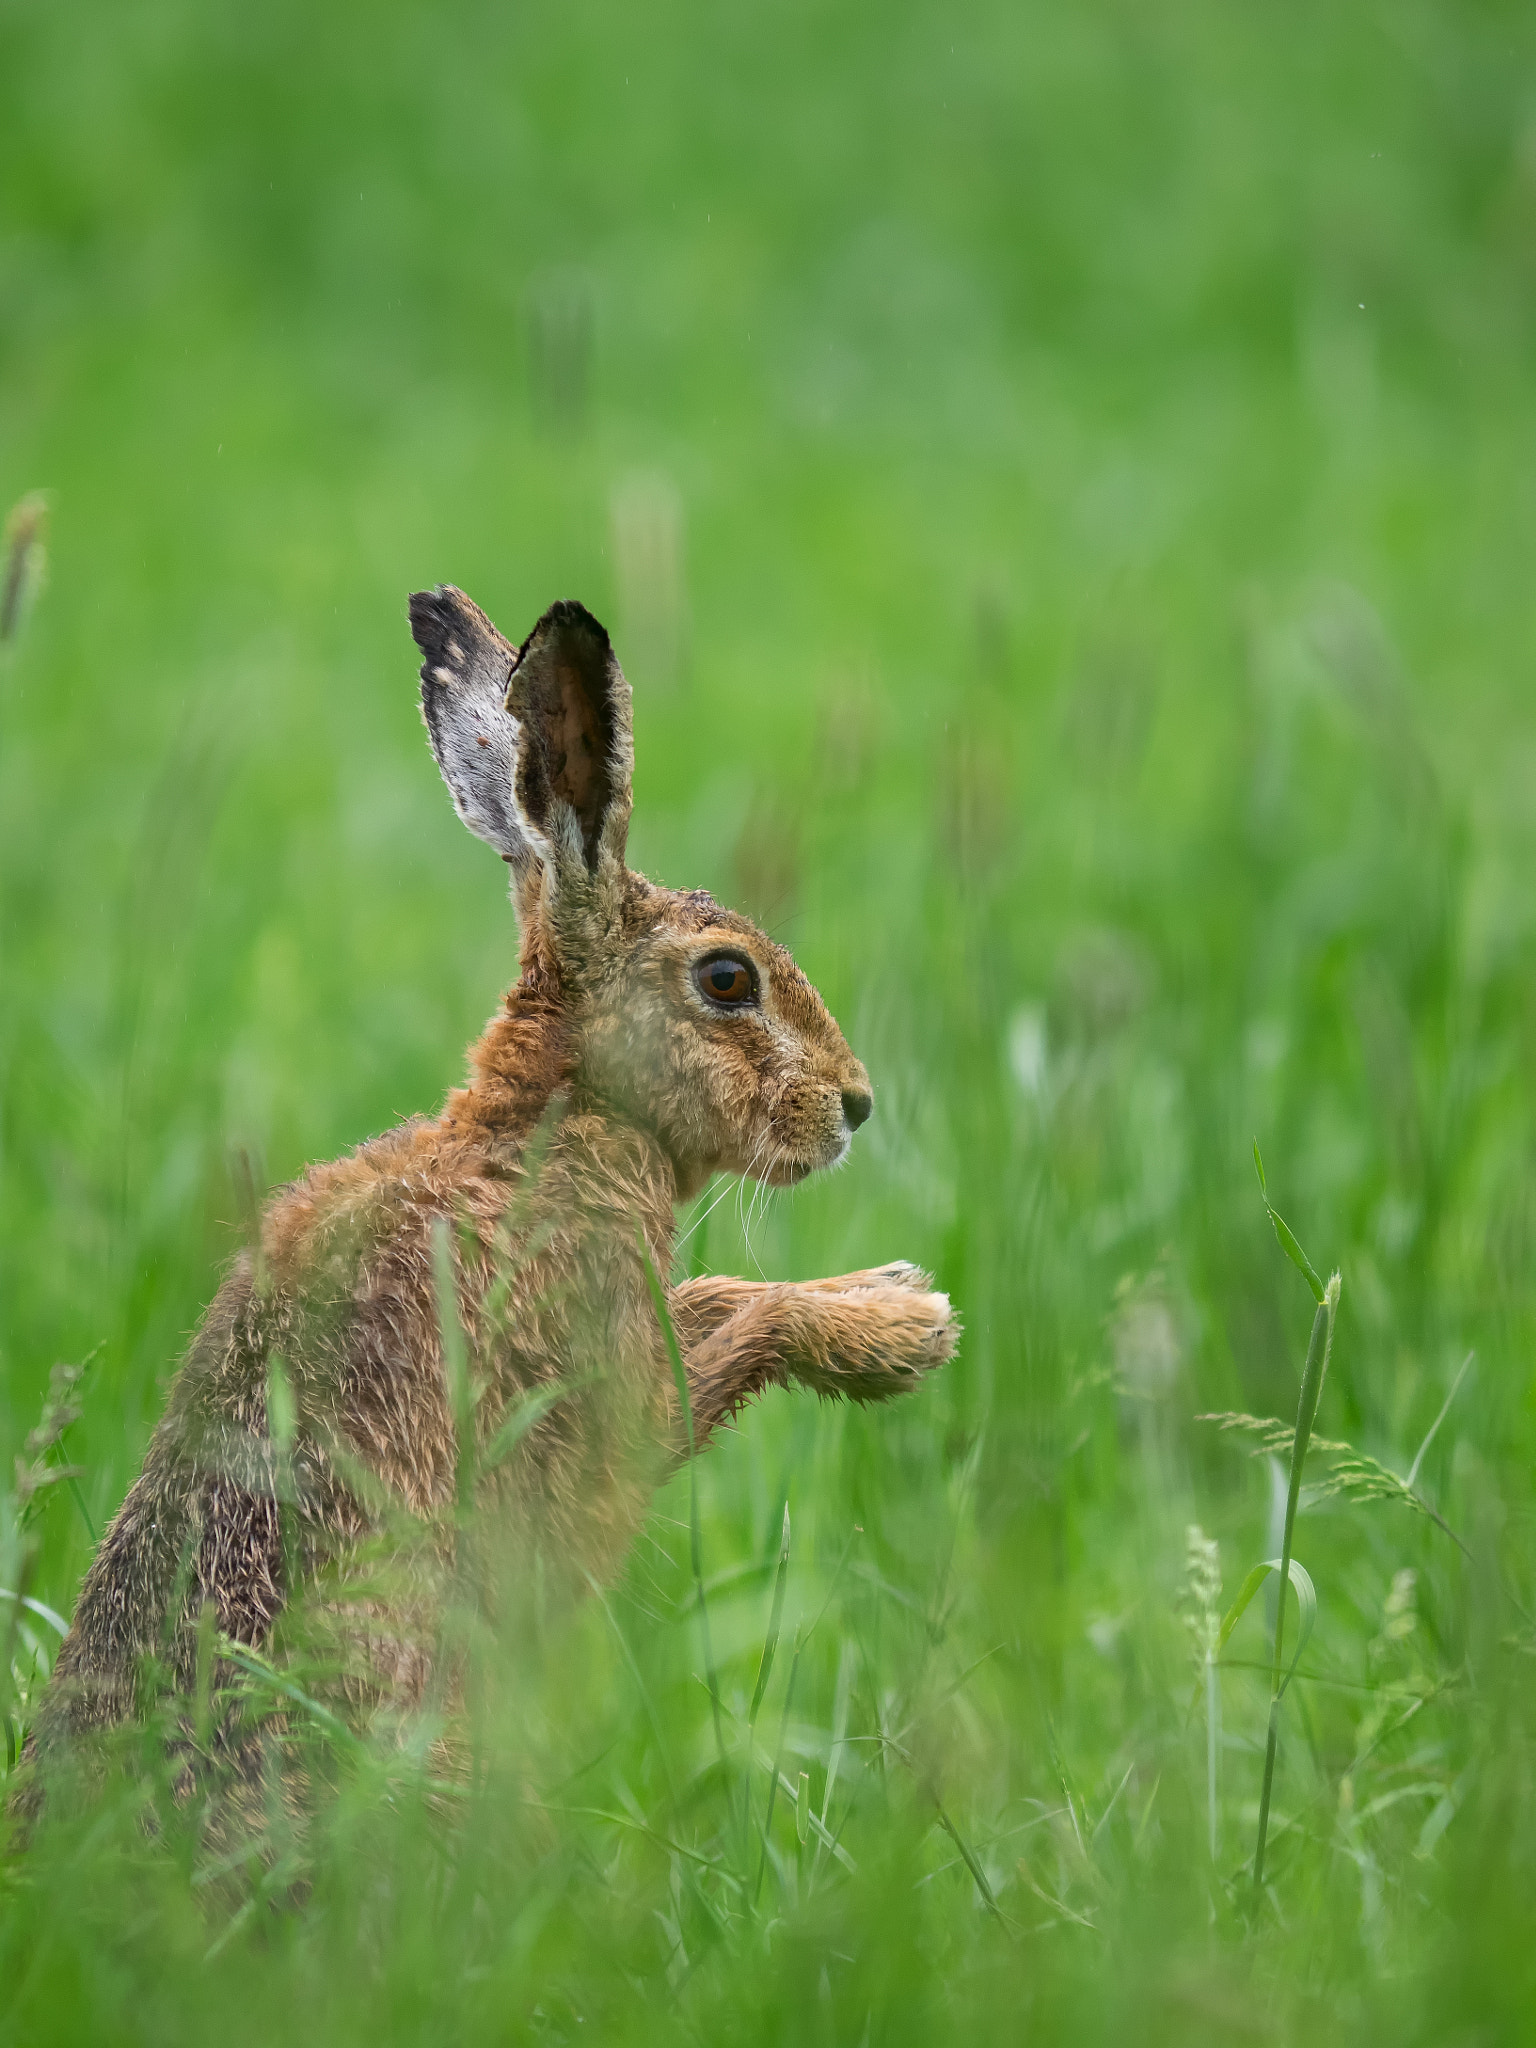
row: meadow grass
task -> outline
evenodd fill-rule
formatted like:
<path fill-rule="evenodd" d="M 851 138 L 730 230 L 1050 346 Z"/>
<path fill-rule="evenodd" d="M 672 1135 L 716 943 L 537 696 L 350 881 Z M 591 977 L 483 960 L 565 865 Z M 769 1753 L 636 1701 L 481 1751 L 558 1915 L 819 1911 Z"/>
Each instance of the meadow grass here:
<path fill-rule="evenodd" d="M 1536 2000 L 1532 1342 L 1536 1342 L 1536 718 L 1530 710 L 1536 21 L 1516 6 L 936 5 L 306 7 L 0 7 L 0 513 L 14 505 L 0 687 L 0 1688 L 8 1765 L 92 1546 L 137 1469 L 171 1369 L 263 1189 L 440 1099 L 516 960 L 503 871 L 452 817 L 418 723 L 405 592 L 452 579 L 519 635 L 554 596 L 581 596 L 612 626 L 637 694 L 636 865 L 751 910 L 792 946 L 871 1069 L 878 1107 L 846 1171 L 770 1199 L 716 1187 L 684 1224 L 682 1267 L 804 1277 L 906 1256 L 932 1266 L 966 1319 L 960 1358 L 910 1402 L 862 1413 L 774 1395 L 662 1493 L 621 1584 L 485 1631 L 468 1566 L 449 1622 L 471 1670 L 462 1727 L 371 1743 L 329 1723 L 302 1657 L 241 1665 L 246 1711 L 281 1716 L 331 1790 L 307 1832 L 273 1803 L 258 1856 L 215 1855 L 149 1738 L 131 1733 L 104 1788 L 0 1859 L 0 2030 L 18 2041 L 1006 2040 L 1493 2040 L 1521 2033 Z M 1251 1162 L 1258 1138 L 1274 1205 L 1342 1286 L 1308 1454 L 1292 1461 L 1315 1303 L 1277 1244 Z M 1233 1619 L 1250 1568 L 1289 1557 L 1316 1595 L 1302 1652 L 1272 1569 Z"/>

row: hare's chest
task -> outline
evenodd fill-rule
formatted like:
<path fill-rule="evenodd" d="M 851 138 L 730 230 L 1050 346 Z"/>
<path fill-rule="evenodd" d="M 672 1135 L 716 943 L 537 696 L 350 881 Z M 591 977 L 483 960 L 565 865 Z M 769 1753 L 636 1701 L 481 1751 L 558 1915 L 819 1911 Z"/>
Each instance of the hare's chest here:
<path fill-rule="evenodd" d="M 658 1155 L 641 1134 L 588 1115 L 568 1117 L 540 1169 L 536 1188 L 523 1194 L 522 1258 L 514 1285 L 518 1348 L 539 1355 L 544 1372 L 602 1386 L 608 1412 L 640 1429 L 664 1414 L 671 1397 L 672 1379 L 666 1342 L 650 1291 L 643 1243 L 662 1272 L 666 1270 L 672 1232 L 671 1190 Z"/>
<path fill-rule="evenodd" d="M 602 1362 L 617 1391 L 623 1389 L 644 1411 L 664 1412 L 673 1379 L 665 1340 L 643 1269 L 634 1255 L 616 1260 L 606 1273 L 596 1302 L 602 1329 Z"/>
<path fill-rule="evenodd" d="M 530 1365 L 565 1378 L 604 1384 L 612 1394 L 646 1406 L 651 1396 L 664 1407 L 671 1378 L 668 1352 L 636 1246 L 615 1241 L 614 1232 L 571 1232 L 524 1266 L 503 1320 L 524 1368 Z"/>

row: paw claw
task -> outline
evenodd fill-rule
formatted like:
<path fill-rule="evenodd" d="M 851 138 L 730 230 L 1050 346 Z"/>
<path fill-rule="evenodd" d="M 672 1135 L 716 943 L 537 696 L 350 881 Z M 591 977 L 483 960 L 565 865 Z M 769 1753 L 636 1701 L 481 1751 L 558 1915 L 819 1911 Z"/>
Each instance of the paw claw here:
<path fill-rule="evenodd" d="M 932 1276 L 912 1262 L 897 1260 L 859 1275 L 857 1283 L 861 1288 L 870 1289 L 897 1287 L 924 1295 L 932 1289 Z"/>

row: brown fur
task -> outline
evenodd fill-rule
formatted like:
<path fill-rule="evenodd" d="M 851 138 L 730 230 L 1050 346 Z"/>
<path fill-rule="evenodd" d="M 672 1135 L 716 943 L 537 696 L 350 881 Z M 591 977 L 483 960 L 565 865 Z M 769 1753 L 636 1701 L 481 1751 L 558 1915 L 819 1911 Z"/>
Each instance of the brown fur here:
<path fill-rule="evenodd" d="M 511 864 L 523 933 L 520 978 L 470 1054 L 470 1078 L 435 1119 L 415 1119 L 281 1190 L 213 1302 L 183 1364 L 140 1474 L 101 1543 L 35 1723 L 33 1754 L 142 1711 L 144 1684 L 190 1691 L 205 1602 L 218 1629 L 240 1644 L 266 1645 L 298 1579 L 326 1570 L 344 1588 L 347 1560 L 397 1505 L 440 1531 L 457 1494 L 460 1452 L 434 1282 L 434 1222 L 451 1226 L 458 1305 L 479 1394 L 473 1429 L 483 1449 L 524 1391 L 554 1381 L 566 1389 L 504 1464 L 481 1480 L 478 1501 L 573 1574 L 612 1575 L 644 1513 L 652 1484 L 686 1449 L 684 1427 L 640 1249 L 667 1275 L 677 1206 L 719 1171 L 787 1185 L 840 1158 L 869 1103 L 867 1076 L 818 996 L 782 947 L 705 895 L 657 888 L 624 865 L 631 764 L 629 694 L 601 627 L 577 606 L 556 606 L 518 651 L 457 591 L 413 599 L 428 726 L 458 808 Z M 866 1402 L 907 1390 L 951 1354 L 957 1330 L 948 1302 L 915 1267 L 900 1265 L 792 1286 L 705 1277 L 671 1289 L 670 1311 L 685 1361 L 696 1446 L 765 1387 L 796 1384 Z M 431 1684 L 430 1628 L 343 1589 L 331 1602 L 360 1631 L 377 1684 L 356 1697 L 412 1707 Z M 760 1000 L 734 1013 L 710 1005 L 692 977 L 697 963 L 723 950 L 753 966 Z M 280 1357 L 298 1415 L 290 1455 L 276 1442 L 268 1410 L 273 1360 Z"/>

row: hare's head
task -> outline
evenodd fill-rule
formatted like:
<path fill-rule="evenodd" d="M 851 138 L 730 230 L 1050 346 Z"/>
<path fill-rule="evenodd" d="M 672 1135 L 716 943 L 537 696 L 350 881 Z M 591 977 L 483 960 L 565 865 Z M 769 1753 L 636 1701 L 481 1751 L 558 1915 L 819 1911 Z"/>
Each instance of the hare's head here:
<path fill-rule="evenodd" d="M 523 986 L 564 1014 L 570 1034 L 572 1082 L 578 1093 L 654 1133 L 669 1155 L 685 1198 L 717 1170 L 783 1185 L 840 1162 L 873 1104 L 867 1076 L 819 996 L 786 952 L 748 920 L 718 906 L 707 894 L 658 888 L 625 865 L 633 757 L 630 693 L 602 626 L 575 602 L 552 606 L 518 649 L 459 590 L 443 587 L 410 599 L 411 626 L 422 653 L 422 702 L 433 750 L 462 820 L 509 862 L 523 936 Z"/>

